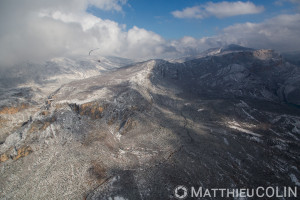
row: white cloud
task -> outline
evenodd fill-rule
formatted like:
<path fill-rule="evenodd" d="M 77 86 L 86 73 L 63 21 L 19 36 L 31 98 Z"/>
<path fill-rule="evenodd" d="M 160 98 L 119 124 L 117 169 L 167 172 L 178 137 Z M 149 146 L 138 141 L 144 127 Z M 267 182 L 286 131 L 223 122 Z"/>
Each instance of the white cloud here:
<path fill-rule="evenodd" d="M 277 0 L 276 2 L 275 0 L 275 5 L 282 6 L 283 6 L 283 4 L 287 2 L 295 4 L 298 6 L 296 10 L 299 12 L 300 10 L 300 0 Z"/>
<path fill-rule="evenodd" d="M 113 10 L 120 11 L 122 10 L 122 6 L 126 4 L 127 2 L 127 0 L 99 0 L 101 1 L 97 0 L 88 0 L 88 3 L 97 7 L 104 10 Z"/>
<path fill-rule="evenodd" d="M 231 26 L 224 29 L 222 34 L 218 36 L 219 39 L 227 43 L 236 43 L 255 48 L 271 48 L 280 51 L 286 51 L 299 50 L 300 44 L 299 36 L 300 34 L 300 27 L 297 25 L 300 24 L 300 14 L 296 14 L 292 15 L 280 15 L 276 17 L 266 20 L 261 23 L 250 23 L 238 24 Z"/>
<path fill-rule="evenodd" d="M 194 54 L 202 50 L 213 47 L 219 47 L 224 45 L 233 44 L 237 44 L 258 49 L 260 48 L 269 49 L 274 49 L 281 52 L 288 51 L 296 51 L 300 50 L 300 42 L 299 38 L 300 32 L 300 27 L 297 25 L 300 24 L 300 14 L 296 14 L 292 15 L 280 15 L 276 17 L 266 20 L 260 23 L 250 23 L 236 24 L 228 27 L 222 30 L 220 34 L 215 36 L 198 39 L 187 37 L 181 40 L 174 42 L 173 43 L 177 50 L 185 53 Z"/>
<path fill-rule="evenodd" d="M 205 9 L 208 13 L 214 16 L 220 17 L 220 18 L 224 17 L 228 17 L 232 16 L 250 14 L 255 14 L 260 13 L 264 11 L 264 7 L 262 6 L 257 6 L 255 5 L 251 2 L 243 2 L 239 1 L 235 2 L 229 2 L 223 1 L 225 2 L 215 3 L 211 3 L 213 2 L 208 3 Z"/>
<path fill-rule="evenodd" d="M 177 18 L 191 18 L 202 19 L 207 17 L 214 16 L 220 18 L 235 16 L 240 15 L 251 14 L 255 14 L 260 13 L 264 11 L 264 7 L 262 6 L 257 6 L 251 2 L 243 2 L 239 1 L 235 2 L 230 2 L 224 1 L 217 3 L 209 2 L 203 5 L 191 7 L 186 8 L 181 11 L 174 11 L 173 10 L 172 15 Z"/>
<path fill-rule="evenodd" d="M 201 8 L 200 6 L 195 6 L 193 7 L 188 7 L 184 9 L 181 11 L 177 10 L 172 12 L 172 15 L 177 18 L 193 18 L 200 19 L 204 18 L 206 14 L 205 13 Z"/>
<path fill-rule="evenodd" d="M 299 36 L 300 34 L 300 14 L 290 15 L 282 15 L 266 20 L 261 23 L 248 23 L 232 25 L 224 29 L 219 35 L 197 39 L 192 37 L 187 36 L 177 40 L 168 41 L 156 33 L 135 26 L 126 31 L 126 26 L 110 20 L 104 20 L 85 12 L 88 5 L 87 1 L 81 0 L 63 0 L 65 1 L 54 0 L 50 1 L 46 0 L 25 0 L 21 1 L 13 0 L 5 0 L 1 2 L 0 13 L 0 65 L 1 67 L 26 61 L 41 61 L 55 57 L 86 55 L 92 49 L 98 48 L 97 53 L 104 55 L 112 55 L 124 57 L 144 59 L 151 58 L 176 57 L 186 55 L 194 55 L 208 48 L 234 43 L 256 48 L 272 48 L 280 51 L 295 50 L 299 50 L 300 44 Z M 118 12 L 122 12 L 122 6 L 127 1 L 113 1 L 99 0 L 97 5 L 103 9 L 108 9 Z"/>
<path fill-rule="evenodd" d="M 103 55 L 112 55 L 136 58 L 149 58 L 159 55 L 163 52 L 169 51 L 167 43 L 162 37 L 152 32 L 136 27 L 134 27 L 126 31 L 125 26 L 110 20 L 104 20 L 94 16 L 86 12 L 87 6 L 92 5 L 101 9 L 118 11 L 122 11 L 122 6 L 128 1 L 124 0 L 66 0 L 62 1 L 56 0 L 49 1 L 45 0 L 26 0 L 22 1 L 8 0 L 1 3 L 0 14 L 0 65 L 7 65 L 14 64 L 28 60 L 43 60 L 58 56 L 63 56 L 86 55 L 92 49 L 99 48 L 98 52 Z"/>
<path fill-rule="evenodd" d="M 275 4 L 281 5 L 285 2 L 298 3 L 299 5 L 300 1 L 300 0 L 278 0 L 274 2 L 276 3 Z"/>

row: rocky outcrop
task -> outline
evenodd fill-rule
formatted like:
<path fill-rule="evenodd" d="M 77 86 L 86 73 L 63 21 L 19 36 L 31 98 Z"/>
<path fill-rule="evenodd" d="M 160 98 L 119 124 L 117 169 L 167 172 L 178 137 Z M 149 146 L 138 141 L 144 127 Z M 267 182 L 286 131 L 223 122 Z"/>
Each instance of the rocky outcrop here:
<path fill-rule="evenodd" d="M 19 112 L 28 108 L 30 106 L 27 104 L 20 104 L 22 105 L 14 106 L 10 107 L 4 106 L 1 108 L 0 109 L 0 114 L 15 114 Z"/>
<path fill-rule="evenodd" d="M 12 157 L 13 160 L 17 160 L 23 157 L 27 156 L 31 153 L 33 152 L 31 147 L 29 146 L 24 146 L 22 147 L 17 150 L 17 154 L 13 156 Z"/>
<path fill-rule="evenodd" d="M 4 162 L 10 159 L 10 158 L 15 161 L 16 160 L 17 160 L 23 157 L 27 156 L 34 151 L 32 149 L 30 146 L 25 145 L 25 146 L 20 147 L 19 149 L 11 148 L 6 152 L 0 155 L 0 163 L 3 162 Z"/>
<path fill-rule="evenodd" d="M 41 120 L 36 120 L 31 123 L 28 132 L 31 133 L 39 131 L 43 131 L 54 122 L 56 121 L 56 117 L 54 116 Z"/>
<path fill-rule="evenodd" d="M 99 103 L 95 102 L 88 102 L 90 103 L 86 103 L 78 105 L 76 103 L 74 104 L 69 104 L 70 108 L 75 112 L 81 115 L 85 115 L 91 117 L 93 119 L 98 119 L 103 117 L 103 112 L 105 108 L 108 105 L 100 105 Z"/>
<path fill-rule="evenodd" d="M 7 154 L 5 153 L 3 154 L 1 154 L 0 157 L 0 163 L 3 162 L 7 161 L 9 158 Z"/>

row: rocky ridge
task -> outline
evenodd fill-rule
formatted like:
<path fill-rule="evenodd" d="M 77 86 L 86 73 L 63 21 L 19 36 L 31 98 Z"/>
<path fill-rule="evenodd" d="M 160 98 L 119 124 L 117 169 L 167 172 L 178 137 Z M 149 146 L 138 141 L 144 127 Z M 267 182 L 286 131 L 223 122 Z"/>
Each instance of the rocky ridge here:
<path fill-rule="evenodd" d="M 28 117 L 14 130 L 9 130 L 0 146 L 0 181 L 0 198 L 17 199 L 174 199 L 173 190 L 178 185 L 227 188 L 266 186 L 299 186 L 299 148 L 300 130 L 299 93 L 300 73 L 297 67 L 284 61 L 280 55 L 271 50 L 230 49 L 183 62 L 170 62 L 163 60 L 151 60 L 122 67 L 94 76 L 66 83 L 47 95 L 47 99 L 33 107 L 18 108 L 16 113 L 7 113 L 13 108 L 2 108 L 1 119 L 5 120 L 10 116 L 26 110 Z"/>

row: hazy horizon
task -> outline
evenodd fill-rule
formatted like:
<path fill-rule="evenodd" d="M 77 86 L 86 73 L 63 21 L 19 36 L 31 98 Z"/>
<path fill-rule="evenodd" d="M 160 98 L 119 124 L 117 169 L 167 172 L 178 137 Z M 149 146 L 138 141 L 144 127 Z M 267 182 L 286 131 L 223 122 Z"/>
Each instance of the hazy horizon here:
<path fill-rule="evenodd" d="M 288 51 L 300 51 L 300 41 L 298 37 L 300 33 L 300 17 L 299 10 L 300 2 L 295 0 L 253 1 L 201 1 L 193 0 L 185 1 L 181 0 L 171 1 L 101 0 L 90 0 L 47 1 L 23 0 L 25 1 L 3 0 L 0 7 L 0 66 L 4 67 L 26 61 L 41 61 L 57 57 L 85 55 L 92 49 L 99 48 L 98 53 L 102 55 L 109 55 L 130 58 L 140 59 L 172 57 L 196 54 L 206 49 L 234 43 L 240 45 L 255 48 L 263 48 L 274 49 L 281 52 Z"/>

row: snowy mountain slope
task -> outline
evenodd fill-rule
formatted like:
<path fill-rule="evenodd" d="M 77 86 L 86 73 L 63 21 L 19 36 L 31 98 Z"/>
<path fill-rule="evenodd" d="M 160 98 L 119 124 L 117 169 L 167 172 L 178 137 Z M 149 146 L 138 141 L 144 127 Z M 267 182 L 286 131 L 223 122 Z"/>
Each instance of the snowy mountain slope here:
<path fill-rule="evenodd" d="M 300 65 L 300 52 L 298 51 L 294 51 L 292 52 L 286 52 L 282 53 L 283 57 L 289 62 L 299 67 Z"/>
<path fill-rule="evenodd" d="M 22 199 L 48 199 L 52 198 L 81 199 L 174 199 L 173 190 L 177 185 L 227 188 L 254 188 L 260 186 L 294 186 L 300 178 L 299 148 L 300 132 L 300 111 L 295 105 L 298 101 L 297 91 L 299 82 L 299 72 L 296 67 L 285 62 L 276 52 L 269 50 L 240 50 L 212 55 L 182 63 L 173 63 L 163 60 L 152 60 L 133 64 L 94 76 L 66 83 L 48 95 L 38 109 L 27 112 L 29 108 L 25 106 L 14 110 L 8 109 L 0 117 L 16 116 L 21 110 L 31 114 L 19 128 L 9 131 L 0 146 L 1 163 L 0 168 L 0 189 L 1 198 Z"/>
<path fill-rule="evenodd" d="M 44 63 L 25 63 L 8 68 L 2 68 L 1 71 L 0 84 L 1 88 L 8 88 L 17 86 L 21 84 L 25 84 L 31 81 L 41 85 L 51 82 L 57 81 L 64 78 L 71 79 L 86 78 L 92 76 L 98 75 L 102 72 L 123 66 L 133 63 L 133 61 L 126 59 L 114 57 L 88 56 L 81 56 L 83 57 L 71 58 L 55 58 L 51 60 Z"/>
<path fill-rule="evenodd" d="M 300 82 L 300 72 L 299 68 L 287 62 L 285 62 L 279 54 L 271 50 L 248 50 L 246 51 L 228 52 L 189 61 L 181 64 L 179 63 L 167 63 L 166 66 L 160 69 L 165 76 L 175 80 L 183 87 L 193 93 L 216 94 L 223 96 L 234 96 L 259 98 L 277 102 L 285 102 L 297 105 L 300 105 L 300 98 L 299 94 Z"/>
<path fill-rule="evenodd" d="M 188 61 L 197 59 L 202 58 L 209 56 L 219 55 L 236 52 L 241 52 L 254 51 L 254 49 L 241 46 L 233 44 L 229 44 L 231 45 L 226 45 L 221 47 L 215 48 L 211 48 L 204 51 L 197 55 L 187 56 L 183 57 L 179 59 L 171 59 L 170 62 L 178 62 L 180 63 Z"/>
<path fill-rule="evenodd" d="M 94 55 L 75 58 L 55 58 L 44 63 L 26 63 L 9 68 L 1 68 L 0 77 L 0 108 L 1 118 L 0 143 L 4 141 L 5 137 L 13 130 L 20 126 L 25 122 L 29 120 L 31 115 L 33 115 L 44 103 L 49 95 L 58 89 L 63 85 L 75 80 L 83 79 L 94 76 L 114 70 L 120 67 L 125 66 L 133 62 L 133 61 L 126 59 L 114 57 L 103 57 L 95 55 Z"/>

